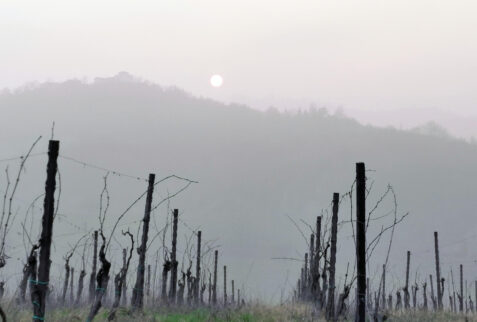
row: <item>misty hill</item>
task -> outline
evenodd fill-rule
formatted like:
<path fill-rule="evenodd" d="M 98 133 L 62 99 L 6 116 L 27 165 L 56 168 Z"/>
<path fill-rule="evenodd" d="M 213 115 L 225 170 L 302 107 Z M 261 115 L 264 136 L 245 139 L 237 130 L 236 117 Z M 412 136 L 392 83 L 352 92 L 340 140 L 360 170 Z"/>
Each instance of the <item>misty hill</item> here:
<path fill-rule="evenodd" d="M 291 287 L 284 284 L 287 270 L 295 277 L 299 267 L 298 263 L 274 261 L 272 257 L 298 257 L 305 244 L 298 231 L 285 215 L 312 223 L 321 210 L 328 208 L 333 192 L 347 192 L 354 181 L 355 162 L 362 161 L 373 171 L 368 174 L 375 182 L 372 190 L 379 195 L 390 182 L 397 193 L 400 212 L 408 211 L 412 213 L 398 230 L 393 250 L 395 274 L 405 273 L 397 259 L 404 258 L 404 251 L 409 249 L 419 255 L 414 265 L 423 265 L 422 274 L 428 274 L 425 264 L 432 264 L 432 232 L 437 229 L 441 233 L 443 265 L 453 264 L 455 258 L 475 259 L 476 252 L 471 244 L 476 221 L 477 199 L 474 194 L 477 175 L 477 145 L 443 135 L 437 136 L 393 129 L 364 126 L 342 115 L 331 115 L 324 109 L 315 109 L 295 114 L 274 111 L 260 112 L 241 105 L 227 105 L 208 99 L 194 97 L 177 88 L 165 88 L 135 79 L 123 73 L 115 77 L 98 79 L 91 83 L 73 80 L 62 83 L 48 83 L 31 86 L 12 92 L 4 91 L 0 96 L 1 158 L 23 153 L 39 133 L 49 138 L 51 125 L 55 120 L 55 137 L 61 140 L 61 154 L 94 164 L 146 177 L 148 172 L 156 172 L 159 177 L 173 173 L 200 181 L 171 205 L 184 211 L 184 222 L 193 227 L 201 226 L 207 238 L 218 239 L 224 253 L 222 257 L 238 280 L 245 281 L 251 292 L 277 295 L 278 289 Z M 60 159 L 63 185 L 61 211 L 87 214 L 69 220 L 80 226 L 93 226 L 97 218 L 98 196 L 102 186 L 101 172 L 89 172 Z M 143 189 L 142 184 L 118 180 L 111 183 L 119 188 L 112 195 L 112 203 L 133 200 L 136 195 L 129 189 Z M 23 199 L 29 200 L 42 189 L 44 170 L 40 162 L 35 183 L 22 187 Z M 342 209 L 339 215 L 349 219 L 350 207 Z M 344 265 L 352 258 L 338 258 L 338 265 Z M 343 244 L 344 253 L 352 255 L 354 250 Z M 137 221 L 143 209 L 137 209 Z"/>

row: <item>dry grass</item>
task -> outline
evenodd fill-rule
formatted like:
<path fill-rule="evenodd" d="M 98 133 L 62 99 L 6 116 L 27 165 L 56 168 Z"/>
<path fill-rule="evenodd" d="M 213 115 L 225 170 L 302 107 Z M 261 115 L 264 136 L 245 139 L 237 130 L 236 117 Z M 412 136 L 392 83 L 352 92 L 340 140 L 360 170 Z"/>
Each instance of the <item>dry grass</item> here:
<path fill-rule="evenodd" d="M 311 306 L 302 305 L 266 306 L 257 304 L 255 305 L 250 305 L 240 309 L 210 309 L 206 308 L 198 309 L 159 309 L 155 310 L 151 309 L 147 309 L 140 313 L 131 314 L 127 309 L 119 309 L 116 321 L 121 322 L 129 321 L 132 322 L 148 322 L 157 321 L 172 322 L 233 321 L 253 322 L 294 321 L 311 321 L 318 322 L 326 320 L 314 315 Z M 445 312 L 434 313 L 434 312 L 411 311 L 407 312 L 391 312 L 388 316 L 388 321 L 402 322 L 406 321 L 434 321 L 438 322 L 453 321 L 477 321 L 477 316 L 471 315 L 462 315 Z M 78 309 L 57 309 L 48 311 L 45 320 L 51 322 L 85 321 L 88 311 L 87 307 Z M 18 309 L 11 308 L 7 310 L 8 321 L 28 322 L 32 321 L 32 316 L 30 308 Z M 94 321 L 107 321 L 108 310 L 101 310 Z M 345 321 L 353 321 L 352 317 Z"/>

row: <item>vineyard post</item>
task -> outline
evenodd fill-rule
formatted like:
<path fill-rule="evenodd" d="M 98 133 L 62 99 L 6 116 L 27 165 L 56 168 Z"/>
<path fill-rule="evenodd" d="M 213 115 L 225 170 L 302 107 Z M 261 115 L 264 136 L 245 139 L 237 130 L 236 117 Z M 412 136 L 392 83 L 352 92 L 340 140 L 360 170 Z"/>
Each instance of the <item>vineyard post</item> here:
<path fill-rule="evenodd" d="M 95 297 L 95 281 L 97 270 L 97 260 L 98 240 L 98 231 L 96 230 L 95 229 L 93 237 L 94 236 L 93 262 L 93 266 L 92 271 L 90 276 L 89 287 L 89 301 L 92 303 Z"/>
<path fill-rule="evenodd" d="M 296 291 L 297 295 L 296 297 L 297 301 L 301 300 L 301 278 L 299 278 L 297 282 L 297 289 Z M 303 273 L 303 268 L 301 270 Z"/>
<path fill-rule="evenodd" d="M 365 206 L 366 190 L 365 163 L 357 163 L 356 166 L 356 241 L 357 280 L 357 305 L 355 322 L 365 322 L 366 316 L 366 225 L 365 227 L 366 219 L 366 211 Z"/>
<path fill-rule="evenodd" d="M 321 254 L 320 256 L 321 246 L 321 223 L 322 217 L 318 215 L 316 223 L 316 240 L 315 238 L 316 243 L 315 250 L 316 253 L 315 258 L 315 264 L 312 288 L 312 292 L 317 305 L 321 306 L 320 300 L 321 298 L 320 275 L 319 269 L 320 267 L 320 262 Z"/>
<path fill-rule="evenodd" d="M 384 263 L 382 267 L 383 268 L 382 277 L 382 305 L 385 310 L 386 307 L 386 287 L 385 289 L 386 283 L 386 266 Z"/>
<path fill-rule="evenodd" d="M 195 285 L 194 289 L 195 303 L 198 304 L 200 299 L 199 297 L 200 285 L 201 262 L 201 238 L 202 232 L 198 230 L 197 237 L 197 248 L 196 269 L 196 274 Z"/>
<path fill-rule="evenodd" d="M 209 277 L 208 282 L 209 280 L 208 287 L 208 305 L 210 306 L 212 303 L 212 275 L 213 274 L 209 273 Z"/>
<path fill-rule="evenodd" d="M 325 247 L 325 249 L 323 255 L 323 267 L 321 276 L 322 278 L 322 287 L 321 291 L 320 300 L 321 308 L 325 307 L 326 303 L 326 295 L 328 288 L 328 282 L 327 284 L 328 279 L 327 275 L 328 269 L 328 262 L 329 262 L 327 258 L 328 247 Z"/>
<path fill-rule="evenodd" d="M 313 281 L 315 273 L 314 274 L 315 266 L 314 264 L 315 260 L 314 239 L 314 235 L 313 232 L 310 236 L 310 250 L 309 255 L 310 253 L 309 260 L 309 265 L 310 269 L 309 276 L 309 287 L 308 292 L 310 296 L 310 298 L 313 298 L 313 294 L 312 290 L 313 286 Z"/>
<path fill-rule="evenodd" d="M 169 297 L 170 303 L 175 303 L 176 294 L 177 286 L 177 273 L 178 263 L 176 259 L 177 236 L 178 213 L 178 209 L 174 209 L 173 214 L 173 228 L 172 245 L 171 262 L 172 268 L 171 270 L 170 289 Z"/>
<path fill-rule="evenodd" d="M 437 306 L 440 311 L 442 308 L 442 300 L 441 283 L 440 266 L 439 257 L 438 236 L 438 232 L 436 231 L 434 232 L 435 250 L 435 261 L 436 269 L 437 299 Z"/>
<path fill-rule="evenodd" d="M 462 313 L 464 309 L 464 305 L 463 304 L 464 300 L 463 283 L 463 266 L 464 265 L 460 264 L 460 286 L 459 303 L 459 311 Z"/>
<path fill-rule="evenodd" d="M 162 283 L 161 288 L 162 286 L 161 294 L 161 298 L 163 302 L 167 302 L 167 286 L 168 272 L 170 271 L 171 267 L 172 266 L 170 261 L 166 259 L 164 261 L 162 275 Z"/>
<path fill-rule="evenodd" d="M 334 193 L 333 196 L 332 217 L 331 228 L 331 240 L 330 259 L 329 278 L 328 299 L 328 303 L 326 313 L 328 320 L 335 320 L 335 305 L 334 301 L 335 297 L 335 270 L 336 262 L 337 240 L 338 212 L 339 202 L 339 193 Z"/>
<path fill-rule="evenodd" d="M 131 304 L 134 309 L 139 309 L 143 308 L 144 292 L 145 259 L 147 247 L 149 226 L 151 209 L 152 200 L 154 187 L 155 174 L 150 173 L 148 180 L 148 187 L 146 201 L 145 211 L 143 221 L 143 230 L 142 235 L 141 244 L 137 250 L 139 257 L 139 261 L 137 271 L 137 276 L 135 285 L 133 289 L 132 296 Z"/>
<path fill-rule="evenodd" d="M 302 287 L 302 292 L 305 300 L 307 299 L 308 281 L 308 253 L 305 253 L 304 264 L 303 282 Z"/>
<path fill-rule="evenodd" d="M 149 301 L 150 297 L 150 291 L 151 273 L 151 266 L 152 265 L 148 264 L 147 268 L 147 274 L 146 291 L 146 297 L 147 295 L 146 304 Z"/>
<path fill-rule="evenodd" d="M 73 304 L 74 302 L 74 269 L 72 266 L 71 270 L 70 287 L 70 303 Z"/>
<path fill-rule="evenodd" d="M 212 301 L 215 306 L 217 302 L 217 277 L 218 259 L 218 250 L 215 250 L 214 257 L 214 269 L 213 284 Z"/>
<path fill-rule="evenodd" d="M 415 309 L 417 305 L 417 296 L 418 286 L 416 281 L 415 283 L 412 287 L 412 292 L 413 308 Z"/>
<path fill-rule="evenodd" d="M 370 295 L 370 282 L 369 277 L 367 277 L 366 282 L 366 291 L 367 307 L 368 309 L 372 308 L 372 299 Z"/>
<path fill-rule="evenodd" d="M 59 147 L 59 141 L 51 140 L 49 142 L 48 154 L 47 177 L 45 186 L 44 211 L 42 219 L 42 230 L 39 242 L 40 248 L 38 276 L 36 281 L 32 281 L 31 288 L 31 297 L 33 308 L 33 321 L 43 321 L 45 316 L 45 301 L 48 288 L 50 273 L 50 267 L 51 263 L 50 256 L 53 230 L 54 208 L 54 196 L 56 184 L 57 162 Z"/>
<path fill-rule="evenodd" d="M 227 304 L 227 266 L 224 266 L 223 271 L 224 269 L 224 295 L 223 293 L 224 299 L 224 306 L 228 305 Z"/>
<path fill-rule="evenodd" d="M 410 255 L 411 255 L 410 251 L 407 251 L 407 256 L 406 275 L 406 282 L 404 290 L 404 304 L 406 309 L 409 309 L 410 307 L 410 301 L 409 286 L 409 282 L 410 264 Z"/>
<path fill-rule="evenodd" d="M 80 303 L 83 289 L 84 285 L 84 278 L 86 275 L 86 273 L 84 269 L 83 268 L 80 272 L 78 282 L 77 293 L 76 298 L 76 302 L 74 302 L 78 305 Z"/>
<path fill-rule="evenodd" d="M 65 275 L 62 293 L 61 302 L 62 305 L 65 305 L 66 297 L 69 281 L 69 277 L 71 272 L 71 268 L 69 265 L 70 256 L 65 259 Z"/>

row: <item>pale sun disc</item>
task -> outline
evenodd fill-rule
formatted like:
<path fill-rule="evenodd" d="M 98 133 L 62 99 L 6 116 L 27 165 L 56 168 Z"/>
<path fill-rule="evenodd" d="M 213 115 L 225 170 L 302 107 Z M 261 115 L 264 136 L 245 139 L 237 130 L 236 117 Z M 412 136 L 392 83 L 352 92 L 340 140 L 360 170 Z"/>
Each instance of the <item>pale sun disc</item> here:
<path fill-rule="evenodd" d="M 215 87 L 217 88 L 222 86 L 223 82 L 223 77 L 221 75 L 215 74 L 210 78 L 210 82 L 211 86 Z"/>

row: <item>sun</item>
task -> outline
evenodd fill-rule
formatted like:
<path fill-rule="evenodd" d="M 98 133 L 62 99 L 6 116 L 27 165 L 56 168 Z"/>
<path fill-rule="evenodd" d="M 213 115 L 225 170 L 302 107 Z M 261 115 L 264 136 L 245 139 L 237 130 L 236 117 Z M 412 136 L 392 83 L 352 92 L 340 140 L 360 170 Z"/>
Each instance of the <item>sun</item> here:
<path fill-rule="evenodd" d="M 223 77 L 221 75 L 215 74 L 212 77 L 211 75 L 210 82 L 211 86 L 214 87 L 218 88 L 222 86 L 223 84 Z"/>

